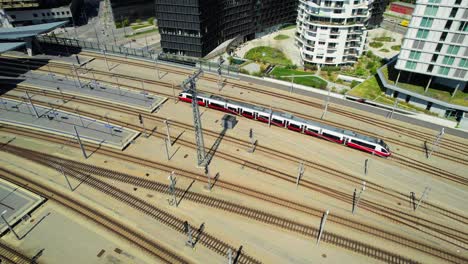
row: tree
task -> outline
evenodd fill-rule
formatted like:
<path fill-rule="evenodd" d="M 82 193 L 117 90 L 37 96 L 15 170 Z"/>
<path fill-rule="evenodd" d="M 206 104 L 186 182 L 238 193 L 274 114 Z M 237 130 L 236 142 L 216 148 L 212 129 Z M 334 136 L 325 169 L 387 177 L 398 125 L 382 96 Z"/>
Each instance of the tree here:
<path fill-rule="evenodd" d="M 126 18 L 122 21 L 122 26 L 125 27 L 129 26 L 130 25 L 129 20 L 130 19 Z"/>

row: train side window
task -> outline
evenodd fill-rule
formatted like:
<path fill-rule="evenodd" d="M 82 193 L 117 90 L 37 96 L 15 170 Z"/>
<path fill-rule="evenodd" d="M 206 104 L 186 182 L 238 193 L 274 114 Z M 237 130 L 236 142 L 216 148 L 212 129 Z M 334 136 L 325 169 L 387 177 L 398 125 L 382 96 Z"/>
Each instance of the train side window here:
<path fill-rule="evenodd" d="M 228 107 L 229 110 L 237 112 L 237 109 L 233 107 Z"/>
<path fill-rule="evenodd" d="M 388 153 L 388 151 L 386 149 L 382 148 L 381 147 L 381 151 L 384 153 Z"/>
<path fill-rule="evenodd" d="M 218 107 L 224 108 L 224 106 L 216 103 L 210 103 L 210 105 Z"/>
<path fill-rule="evenodd" d="M 296 128 L 300 128 L 300 126 L 292 123 L 290 123 L 289 126 Z"/>
<path fill-rule="evenodd" d="M 272 120 L 277 123 L 284 123 L 282 122 L 284 121 L 280 120 L 273 118 Z"/>
<path fill-rule="evenodd" d="M 268 121 L 269 117 L 267 116 L 259 115 L 258 117 L 260 118 L 267 119 Z"/>
<path fill-rule="evenodd" d="M 308 128 L 307 130 L 314 133 L 319 133 L 319 131 L 314 129 Z"/>
<path fill-rule="evenodd" d="M 187 95 L 185 96 L 189 99 L 192 99 L 192 95 Z"/>
<path fill-rule="evenodd" d="M 375 146 L 370 144 L 355 140 L 351 140 L 351 142 L 364 147 L 372 149 L 375 149 Z"/>
<path fill-rule="evenodd" d="M 243 111 L 243 113 L 249 115 L 253 116 L 253 114 L 252 113 L 247 111 Z"/>
<path fill-rule="evenodd" d="M 321 134 L 329 138 L 336 140 L 341 140 L 341 138 L 337 136 L 326 133 L 323 133 Z"/>

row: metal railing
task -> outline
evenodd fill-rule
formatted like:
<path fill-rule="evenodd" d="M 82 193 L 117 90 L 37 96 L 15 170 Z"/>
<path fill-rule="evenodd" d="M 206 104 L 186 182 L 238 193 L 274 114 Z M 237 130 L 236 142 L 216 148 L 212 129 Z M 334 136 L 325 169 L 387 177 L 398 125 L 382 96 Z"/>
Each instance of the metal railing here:
<path fill-rule="evenodd" d="M 67 38 L 45 35 L 37 36 L 37 40 L 42 43 L 51 44 L 94 51 L 100 53 L 104 52 L 107 54 L 111 54 L 154 61 L 154 57 L 157 56 L 159 61 L 162 61 L 196 68 L 200 68 L 205 71 L 218 73 L 217 72 L 219 65 L 218 63 L 193 57 L 171 54 L 163 53 L 159 53 L 146 49 L 137 49 L 113 45 Z M 230 65 L 222 65 L 221 67 L 223 75 L 229 75 L 237 78 L 239 74 L 239 67 Z"/>

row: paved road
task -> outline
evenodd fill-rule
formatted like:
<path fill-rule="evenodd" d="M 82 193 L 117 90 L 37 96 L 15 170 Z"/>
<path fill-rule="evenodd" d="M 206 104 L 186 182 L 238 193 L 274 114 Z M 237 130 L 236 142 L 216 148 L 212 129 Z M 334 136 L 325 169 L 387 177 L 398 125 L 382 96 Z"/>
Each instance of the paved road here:
<path fill-rule="evenodd" d="M 389 110 L 384 109 L 344 99 L 337 98 L 331 97 L 330 102 L 352 108 L 368 112 L 385 117 L 389 114 Z M 443 126 L 432 123 L 411 117 L 411 115 L 407 115 L 398 113 L 395 113 L 393 117 L 394 119 L 415 125 L 435 130 L 436 131 L 440 131 Z M 290 91 L 290 86 L 270 82 L 249 77 L 250 76 L 240 75 L 240 80 L 248 82 L 266 86 L 286 91 Z M 294 93 L 315 98 L 322 100 L 324 100 L 326 96 L 324 95 L 309 91 L 298 89 L 294 89 Z M 463 138 L 468 139 L 468 134 L 467 132 L 451 128 L 444 127 L 445 129 L 445 133 Z"/>

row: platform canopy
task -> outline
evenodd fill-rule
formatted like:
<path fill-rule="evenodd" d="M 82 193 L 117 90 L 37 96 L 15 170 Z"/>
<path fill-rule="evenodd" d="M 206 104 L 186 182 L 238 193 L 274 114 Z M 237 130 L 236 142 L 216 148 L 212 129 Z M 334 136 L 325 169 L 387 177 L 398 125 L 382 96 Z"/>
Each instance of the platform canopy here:
<path fill-rule="evenodd" d="M 0 43 L 0 54 L 8 51 L 13 50 L 26 44 L 25 42 L 8 42 L 6 43 Z"/>
<path fill-rule="evenodd" d="M 0 28 L 0 40 L 15 40 L 23 38 L 32 37 L 36 36 L 40 34 L 48 32 L 65 25 L 69 21 L 58 21 L 60 22 L 47 23 L 35 25 L 18 27 L 10 28 Z"/>

